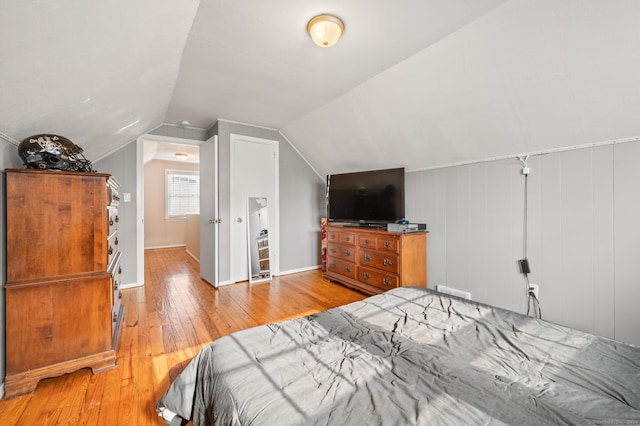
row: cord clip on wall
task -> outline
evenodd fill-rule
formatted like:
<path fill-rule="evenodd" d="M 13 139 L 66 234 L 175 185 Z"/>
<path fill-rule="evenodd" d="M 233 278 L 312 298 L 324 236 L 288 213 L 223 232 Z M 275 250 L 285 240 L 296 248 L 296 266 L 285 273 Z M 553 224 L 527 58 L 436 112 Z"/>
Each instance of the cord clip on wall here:
<path fill-rule="evenodd" d="M 528 167 L 527 163 L 529 156 L 530 155 L 526 155 L 524 158 L 520 156 L 517 156 L 518 160 L 523 164 L 522 173 L 524 175 L 528 175 L 530 171 L 529 167 Z"/>

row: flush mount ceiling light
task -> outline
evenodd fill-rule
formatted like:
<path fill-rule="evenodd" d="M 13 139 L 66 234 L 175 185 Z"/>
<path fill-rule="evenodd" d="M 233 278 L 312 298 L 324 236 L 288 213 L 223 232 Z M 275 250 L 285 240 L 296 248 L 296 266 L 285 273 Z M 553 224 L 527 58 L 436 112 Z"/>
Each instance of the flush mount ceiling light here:
<path fill-rule="evenodd" d="M 337 43 L 344 31 L 344 25 L 342 21 L 334 15 L 322 14 L 311 19 L 308 23 L 307 30 L 315 44 L 321 47 L 330 47 Z"/>
<path fill-rule="evenodd" d="M 188 158 L 189 154 L 180 152 L 175 154 L 175 157 L 179 160 L 185 161 Z"/>
<path fill-rule="evenodd" d="M 185 127 L 190 126 L 191 123 L 187 120 L 182 120 L 180 123 L 181 126 Z"/>

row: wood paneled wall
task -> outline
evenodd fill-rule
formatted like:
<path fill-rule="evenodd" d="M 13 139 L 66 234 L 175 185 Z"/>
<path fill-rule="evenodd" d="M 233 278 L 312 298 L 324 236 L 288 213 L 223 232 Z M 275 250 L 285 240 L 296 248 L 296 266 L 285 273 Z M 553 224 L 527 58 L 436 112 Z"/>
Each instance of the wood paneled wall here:
<path fill-rule="evenodd" d="M 636 164 L 640 156 L 640 142 L 628 142 L 534 156 L 529 159 L 528 198 L 528 257 L 531 268 L 530 281 L 539 285 L 543 317 L 548 320 L 634 344 L 640 344 L 640 310 L 634 305 L 640 298 L 640 287 L 635 265 L 640 249 L 640 178 Z M 407 173 L 407 217 L 413 222 L 426 222 L 430 232 L 428 242 L 428 281 L 430 287 L 441 284 L 471 292 L 473 299 L 521 312 L 526 312 L 525 282 L 516 261 L 524 256 L 524 181 L 521 162 L 516 158 Z"/>

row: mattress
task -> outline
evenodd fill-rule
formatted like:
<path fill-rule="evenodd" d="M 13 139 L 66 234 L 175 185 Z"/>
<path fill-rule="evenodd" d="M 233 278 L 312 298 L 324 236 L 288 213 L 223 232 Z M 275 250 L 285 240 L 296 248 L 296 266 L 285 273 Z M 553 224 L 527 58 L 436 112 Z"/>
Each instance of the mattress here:
<path fill-rule="evenodd" d="M 494 307 L 420 288 L 400 288 L 353 303 L 302 318 L 251 328 L 217 339 L 201 351 L 171 385 L 156 407 L 168 423 L 177 424 L 190 418 L 195 425 L 431 425 L 640 424 L 640 348 Z"/>

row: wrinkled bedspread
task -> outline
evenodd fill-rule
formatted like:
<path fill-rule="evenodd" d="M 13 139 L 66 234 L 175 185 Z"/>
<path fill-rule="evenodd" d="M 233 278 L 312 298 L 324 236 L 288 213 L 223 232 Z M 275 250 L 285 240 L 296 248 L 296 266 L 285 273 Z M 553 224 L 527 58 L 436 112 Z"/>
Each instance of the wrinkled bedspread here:
<path fill-rule="evenodd" d="M 399 288 L 354 303 L 302 318 L 251 328 L 217 339 L 195 357 L 158 404 L 158 411 L 166 409 L 199 425 L 431 425 L 640 424 L 640 348 L 567 328 L 512 312 L 419 288 Z"/>

